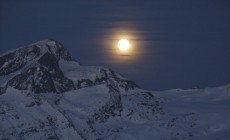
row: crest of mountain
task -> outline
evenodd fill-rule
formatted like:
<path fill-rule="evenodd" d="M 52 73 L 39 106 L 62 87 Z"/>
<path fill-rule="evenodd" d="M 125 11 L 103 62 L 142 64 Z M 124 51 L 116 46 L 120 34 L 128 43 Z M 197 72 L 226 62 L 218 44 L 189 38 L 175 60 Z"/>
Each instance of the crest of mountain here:
<path fill-rule="evenodd" d="M 52 140 L 101 139 L 146 139 L 169 140 L 200 139 L 206 140 L 214 138 L 219 139 L 229 139 L 230 121 L 223 118 L 229 118 L 230 114 L 228 110 L 229 102 L 230 98 L 229 93 L 230 85 L 217 88 L 209 89 L 202 89 L 198 88 L 186 90 L 181 89 L 158 92 L 154 92 L 141 89 L 132 81 L 127 79 L 110 69 L 101 67 L 89 66 L 81 66 L 71 54 L 64 48 L 62 44 L 52 39 L 48 39 L 20 48 L 5 53 L 0 56 L 0 139 L 16 139 L 31 140 L 43 139 Z M 215 110 L 210 110 L 210 107 Z M 209 117 L 212 115 L 216 117 Z"/>
<path fill-rule="evenodd" d="M 30 45 L 26 47 L 20 48 L 6 53 L 0 57 L 0 76 L 3 77 L 1 83 L 1 94 L 5 93 L 8 87 L 13 87 L 19 90 L 26 90 L 29 92 L 39 93 L 52 92 L 59 93 L 72 90 L 81 88 L 83 87 L 96 85 L 105 84 L 112 90 L 119 90 L 119 88 L 126 90 L 132 89 L 138 86 L 134 82 L 125 79 L 113 71 L 109 69 L 98 67 L 84 67 L 80 66 L 77 62 L 63 46 L 62 44 L 56 41 L 49 39 L 51 40 L 44 40 Z"/>

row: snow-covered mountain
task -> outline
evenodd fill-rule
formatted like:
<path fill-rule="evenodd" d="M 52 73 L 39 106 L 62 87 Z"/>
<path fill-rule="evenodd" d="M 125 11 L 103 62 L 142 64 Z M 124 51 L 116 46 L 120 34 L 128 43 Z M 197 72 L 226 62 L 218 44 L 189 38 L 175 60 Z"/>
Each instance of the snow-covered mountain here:
<path fill-rule="evenodd" d="M 194 89 L 184 90 L 180 89 L 158 92 L 149 91 L 141 89 L 134 82 L 123 77 L 119 74 L 110 69 L 101 67 L 81 66 L 61 44 L 54 39 L 45 40 L 17 49 L 5 53 L 0 56 L 0 139 L 35 139 L 63 140 L 90 139 L 149 139 L 164 140 L 201 139 L 205 140 L 224 139 L 230 139 L 230 104 L 230 85 L 222 87 L 210 89 Z"/>

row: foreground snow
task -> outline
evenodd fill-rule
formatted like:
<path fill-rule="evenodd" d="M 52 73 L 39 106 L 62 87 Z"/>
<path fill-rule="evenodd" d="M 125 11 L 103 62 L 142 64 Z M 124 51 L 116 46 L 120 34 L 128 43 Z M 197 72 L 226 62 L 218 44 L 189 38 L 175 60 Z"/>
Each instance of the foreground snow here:
<path fill-rule="evenodd" d="M 142 96 L 137 95 L 147 92 L 140 89 L 122 93 L 122 104 L 123 108 L 120 115 L 110 115 L 106 110 L 104 115 L 102 109 L 104 104 L 110 101 L 110 97 L 107 86 L 100 85 L 99 86 L 84 88 L 78 90 L 67 92 L 61 95 L 52 93 L 42 94 L 36 98 L 23 92 L 12 88 L 8 89 L 6 94 L 1 95 L 0 102 L 0 138 L 19 139 L 50 139 L 94 139 L 98 138 L 105 139 L 156 139 L 160 140 L 173 139 L 178 140 L 183 139 L 222 140 L 226 140 L 230 139 L 230 107 L 230 86 L 225 86 L 216 88 L 188 90 L 174 90 L 158 92 L 153 92 L 154 98 L 162 104 L 162 108 L 157 107 L 160 111 L 155 115 L 146 113 L 150 110 L 145 106 L 137 105 L 143 103 Z M 156 108 L 155 100 L 152 100 Z M 104 117 L 108 114 L 108 118 Z M 140 96 L 135 98 L 134 96 Z"/>

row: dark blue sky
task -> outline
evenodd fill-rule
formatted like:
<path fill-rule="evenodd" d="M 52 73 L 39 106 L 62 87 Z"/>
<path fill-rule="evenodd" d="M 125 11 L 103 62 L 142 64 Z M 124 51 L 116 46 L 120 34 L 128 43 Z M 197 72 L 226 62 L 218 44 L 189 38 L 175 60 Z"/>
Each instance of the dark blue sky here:
<path fill-rule="evenodd" d="M 89 1 L 85 0 L 19 0 L 0 0 L 0 53 L 44 39 L 49 38 L 53 38 L 61 42 L 82 65 L 98 65 L 111 68 L 128 78 L 133 80 L 142 87 L 146 89 L 161 90 L 176 88 L 189 88 L 197 85 L 201 87 L 209 87 L 230 84 L 230 0 L 93 0 Z M 119 38 L 119 36 L 127 36 L 133 45 L 133 53 L 127 56 L 121 56 L 115 52 L 114 44 Z"/>

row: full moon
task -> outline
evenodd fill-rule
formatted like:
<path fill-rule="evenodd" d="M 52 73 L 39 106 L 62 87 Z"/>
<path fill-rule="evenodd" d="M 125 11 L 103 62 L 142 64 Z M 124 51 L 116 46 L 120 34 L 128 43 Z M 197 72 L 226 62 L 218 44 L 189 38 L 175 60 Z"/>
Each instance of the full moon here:
<path fill-rule="evenodd" d="M 129 49 L 130 48 L 130 44 L 128 40 L 126 39 L 120 39 L 118 42 L 118 47 L 121 51 L 125 51 Z"/>

